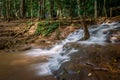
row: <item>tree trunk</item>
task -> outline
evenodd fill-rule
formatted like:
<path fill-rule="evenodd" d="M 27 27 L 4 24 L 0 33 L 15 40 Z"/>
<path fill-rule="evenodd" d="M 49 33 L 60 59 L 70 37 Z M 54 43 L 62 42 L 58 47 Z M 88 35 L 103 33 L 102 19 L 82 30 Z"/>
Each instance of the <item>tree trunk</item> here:
<path fill-rule="evenodd" d="M 14 4 L 13 2 L 14 8 L 13 7 L 14 10 L 14 15 L 16 12 L 16 0 L 14 0 Z"/>
<path fill-rule="evenodd" d="M 41 0 L 41 19 L 44 19 L 45 17 L 45 0 Z"/>
<path fill-rule="evenodd" d="M 51 19 L 54 18 L 54 0 L 49 0 L 50 2 L 50 17 Z"/>
<path fill-rule="evenodd" d="M 26 9 L 25 4 L 25 0 L 21 0 L 20 11 L 22 19 L 23 18 L 27 17 L 26 16 Z"/>
<path fill-rule="evenodd" d="M 84 33 L 84 35 L 82 39 L 80 40 L 85 40 L 89 39 L 90 36 L 89 31 L 87 27 L 86 22 L 82 15 L 79 15 L 81 19 L 81 23 L 83 27 Z M 78 1 L 78 5 L 80 9 L 80 0 Z"/>
<path fill-rule="evenodd" d="M 38 14 L 37 12 L 38 16 L 38 20 L 40 20 L 40 0 L 38 0 Z"/>
<path fill-rule="evenodd" d="M 62 6 L 61 8 L 62 5 L 58 3 L 57 2 L 58 6 L 57 14 L 57 18 L 62 18 Z"/>
<path fill-rule="evenodd" d="M 38 20 L 46 18 L 45 17 L 45 0 L 38 0 Z"/>
<path fill-rule="evenodd" d="M 86 14 L 87 11 L 86 10 L 86 0 L 84 0 L 84 17 L 88 16 Z"/>
<path fill-rule="evenodd" d="M 78 15 L 80 18 L 80 0 L 77 0 L 78 10 Z"/>
<path fill-rule="evenodd" d="M 2 16 L 2 1 L 0 0 L 0 19 Z"/>
<path fill-rule="evenodd" d="M 104 0 L 103 9 L 104 16 L 107 17 L 106 5 L 106 0 Z"/>
<path fill-rule="evenodd" d="M 94 18 L 97 18 L 97 0 L 95 0 L 94 3 Z"/>
<path fill-rule="evenodd" d="M 7 0 L 6 3 L 6 17 L 8 22 L 10 22 L 10 4 L 11 0 Z"/>
<path fill-rule="evenodd" d="M 31 11 L 30 9 L 31 13 L 31 20 L 33 17 L 33 0 L 31 0 L 30 7 L 31 5 Z"/>
<path fill-rule="evenodd" d="M 85 20 L 81 15 L 81 22 L 83 27 L 84 33 L 84 38 L 83 36 L 82 40 L 86 40 L 89 39 L 90 36 L 89 31 L 86 24 Z"/>

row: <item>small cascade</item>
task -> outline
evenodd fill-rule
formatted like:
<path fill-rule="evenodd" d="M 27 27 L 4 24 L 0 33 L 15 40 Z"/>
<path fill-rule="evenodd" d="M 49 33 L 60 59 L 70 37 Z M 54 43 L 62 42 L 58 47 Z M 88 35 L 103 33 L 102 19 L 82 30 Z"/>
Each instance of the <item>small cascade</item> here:
<path fill-rule="evenodd" d="M 83 33 L 84 34 L 82 29 L 80 29 L 74 32 L 69 35 L 68 36 L 66 39 L 61 41 L 61 43 L 55 45 L 50 49 L 32 49 L 28 52 L 25 54 L 28 56 L 48 56 L 47 61 L 43 63 L 32 65 L 31 64 L 31 68 L 35 69 L 39 72 L 36 73 L 39 75 L 51 75 L 52 73 L 53 72 L 59 69 L 62 63 L 63 63 L 70 60 L 70 58 L 69 54 L 74 53 L 72 52 L 76 52 L 79 50 L 74 49 L 74 48 L 67 52 L 67 54 L 63 55 L 60 54 L 62 53 L 66 53 L 66 51 L 67 50 L 63 49 L 64 45 L 66 45 L 68 43 L 73 42 L 77 42 L 81 44 L 104 44 L 106 42 L 107 38 L 109 35 L 109 31 L 114 29 L 119 28 L 120 30 L 120 23 L 116 22 L 109 24 L 104 23 L 100 25 L 93 26 L 89 28 L 90 36 L 90 38 L 88 40 L 84 41 L 78 41 L 83 37 Z M 113 42 L 112 40 L 111 43 Z"/>

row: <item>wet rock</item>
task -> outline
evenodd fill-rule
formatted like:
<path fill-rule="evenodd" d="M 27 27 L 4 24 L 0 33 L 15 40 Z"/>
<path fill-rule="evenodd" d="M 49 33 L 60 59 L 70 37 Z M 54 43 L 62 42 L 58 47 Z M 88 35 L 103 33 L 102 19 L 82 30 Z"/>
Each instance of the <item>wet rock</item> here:
<path fill-rule="evenodd" d="M 117 29 L 111 30 L 110 30 L 108 35 L 109 35 L 107 39 L 108 42 L 117 43 L 119 43 L 120 41 L 120 29 L 118 27 Z"/>
<path fill-rule="evenodd" d="M 119 66 L 120 66 L 119 62 L 120 58 L 119 60 L 120 51 L 119 49 L 120 45 L 118 44 L 107 44 L 103 46 L 102 45 L 92 44 L 88 45 L 82 44 L 83 45 L 76 43 L 70 43 L 63 47 L 68 48 L 72 48 L 70 49 L 74 48 L 80 51 L 74 53 L 74 52 L 69 56 L 71 56 L 71 60 L 63 64 L 62 65 L 60 69 L 58 71 L 57 75 L 58 75 L 60 79 L 59 80 L 65 79 L 68 80 L 100 80 L 98 79 L 105 80 L 115 80 L 120 79 L 119 73 L 120 71 Z M 116 61 L 114 61 L 114 59 L 119 59 Z M 72 74 L 68 73 L 72 71 Z M 78 73 L 76 72 L 81 71 Z M 63 70 L 66 69 L 66 71 Z M 66 72 L 67 70 L 67 74 Z M 61 73 L 63 74 L 60 74 Z"/>
<path fill-rule="evenodd" d="M 90 73 L 89 72 L 88 77 L 91 77 L 92 75 L 92 73 Z"/>

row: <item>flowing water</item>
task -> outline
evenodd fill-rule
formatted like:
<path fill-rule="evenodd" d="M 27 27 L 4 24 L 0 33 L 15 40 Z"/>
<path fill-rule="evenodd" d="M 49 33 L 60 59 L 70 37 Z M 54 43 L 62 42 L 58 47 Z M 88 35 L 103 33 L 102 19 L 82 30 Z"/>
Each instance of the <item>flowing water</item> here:
<path fill-rule="evenodd" d="M 110 34 L 109 30 L 120 29 L 120 23 L 116 22 L 115 22 L 108 24 L 104 23 L 99 25 L 91 26 L 89 29 L 90 34 L 91 36 L 88 40 L 84 41 L 80 41 L 80 39 L 84 36 L 83 31 L 84 30 L 80 29 L 70 34 L 66 39 L 61 41 L 60 43 L 56 43 L 56 45 L 53 45 L 52 48 L 41 49 L 39 48 L 34 48 L 30 50 L 16 53 L 12 53 L 0 54 L 0 80 L 37 80 L 37 79 L 39 80 L 39 78 L 35 78 L 35 77 L 42 76 L 49 76 L 53 74 L 53 72 L 57 71 L 61 66 L 64 63 L 70 60 L 71 59 L 69 55 L 78 51 L 77 49 L 73 48 L 72 48 L 68 51 L 63 47 L 68 43 L 76 42 L 78 44 L 83 44 L 87 45 L 92 44 L 105 45 L 107 42 L 108 44 L 107 39 Z M 109 43 L 115 43 L 115 40 L 110 38 Z M 45 80 L 44 78 L 43 80 Z M 50 80 L 52 80 L 51 78 Z M 68 54 L 65 54 L 66 53 Z"/>

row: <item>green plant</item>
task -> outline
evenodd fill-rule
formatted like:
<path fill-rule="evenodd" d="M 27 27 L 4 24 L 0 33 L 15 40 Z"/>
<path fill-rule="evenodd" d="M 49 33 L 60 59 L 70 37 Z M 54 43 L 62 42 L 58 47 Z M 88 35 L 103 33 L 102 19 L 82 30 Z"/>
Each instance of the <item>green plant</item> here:
<path fill-rule="evenodd" d="M 38 23 L 37 28 L 35 34 L 36 35 L 40 35 L 43 30 L 45 30 L 43 26 L 43 23 Z"/>
<path fill-rule="evenodd" d="M 27 21 L 27 25 L 30 26 L 34 23 L 31 21 Z"/>
<path fill-rule="evenodd" d="M 49 21 L 46 22 L 38 23 L 37 29 L 36 30 L 35 35 L 39 35 L 46 36 L 50 35 L 50 33 L 51 33 L 56 29 L 58 28 L 59 24 L 58 22 L 54 22 L 50 23 Z"/>
<path fill-rule="evenodd" d="M 50 24 L 47 31 L 48 31 L 48 33 L 52 32 L 53 31 L 57 28 L 58 28 L 59 24 L 58 22 L 54 22 Z"/>

